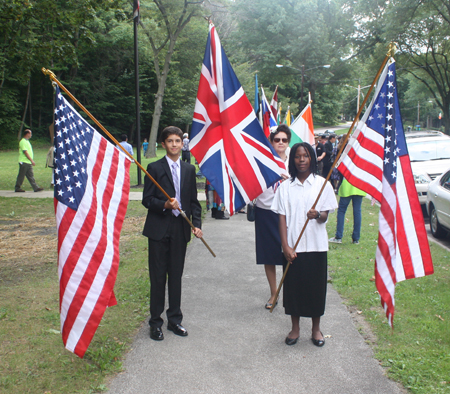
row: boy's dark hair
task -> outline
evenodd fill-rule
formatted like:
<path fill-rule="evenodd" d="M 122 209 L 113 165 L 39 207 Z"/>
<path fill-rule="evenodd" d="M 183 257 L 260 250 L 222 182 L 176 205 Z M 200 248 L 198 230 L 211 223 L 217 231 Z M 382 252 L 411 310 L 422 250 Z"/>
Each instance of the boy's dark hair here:
<path fill-rule="evenodd" d="M 273 142 L 274 137 L 278 134 L 278 133 L 283 132 L 287 135 L 288 141 L 289 143 L 291 139 L 291 131 L 289 127 L 285 124 L 282 124 L 278 126 L 274 132 L 270 133 L 269 138 L 270 142 Z"/>
<path fill-rule="evenodd" d="M 29 129 L 25 129 L 23 133 L 23 136 L 25 136 L 29 134 L 30 133 L 31 133 L 33 132 Z"/>
<path fill-rule="evenodd" d="M 127 141 L 127 135 L 126 134 L 122 134 L 121 137 L 121 141 Z"/>
<path fill-rule="evenodd" d="M 295 165 L 295 158 L 296 152 L 299 147 L 303 147 L 307 152 L 309 156 L 310 160 L 310 169 L 311 173 L 315 176 L 317 172 L 317 161 L 316 154 L 313 147 L 309 143 L 303 142 L 302 143 L 298 143 L 294 145 L 291 149 L 289 157 L 289 172 L 291 176 L 291 182 L 293 182 L 297 176 L 297 169 Z"/>
<path fill-rule="evenodd" d="M 182 141 L 183 137 L 183 132 L 178 127 L 172 126 L 167 126 L 162 132 L 160 136 L 160 140 L 162 143 L 171 135 L 177 135 Z"/>

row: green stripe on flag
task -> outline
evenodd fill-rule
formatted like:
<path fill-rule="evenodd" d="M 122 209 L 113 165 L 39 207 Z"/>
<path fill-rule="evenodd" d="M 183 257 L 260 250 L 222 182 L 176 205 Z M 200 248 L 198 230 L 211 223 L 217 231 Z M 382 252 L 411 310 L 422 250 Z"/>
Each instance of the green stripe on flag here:
<path fill-rule="evenodd" d="M 291 140 L 289 145 L 291 148 L 294 144 L 303 142 L 303 141 L 291 128 Z"/>

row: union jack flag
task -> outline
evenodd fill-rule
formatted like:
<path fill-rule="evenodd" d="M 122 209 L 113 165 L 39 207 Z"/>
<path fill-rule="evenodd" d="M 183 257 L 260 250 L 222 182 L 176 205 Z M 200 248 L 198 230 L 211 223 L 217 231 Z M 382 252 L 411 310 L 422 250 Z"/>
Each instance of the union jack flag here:
<path fill-rule="evenodd" d="M 394 295 L 396 283 L 403 280 L 433 274 L 433 266 L 422 212 L 415 187 L 400 112 L 396 84 L 395 60 L 391 59 L 386 66 L 378 82 L 376 92 L 369 108 L 360 122 L 340 160 L 338 169 L 350 183 L 374 197 L 380 204 L 378 245 L 377 246 L 375 268 L 375 282 L 389 323 L 392 327 L 395 306 Z"/>
<path fill-rule="evenodd" d="M 54 199 L 58 239 L 58 270 L 60 285 L 60 315 L 62 339 L 66 348 L 80 357 L 84 356 L 107 307 L 117 304 L 113 291 L 119 264 L 119 245 L 120 233 L 128 205 L 130 159 L 105 139 L 83 119 L 64 97 L 57 86 L 56 90 L 54 158 L 54 176 L 55 180 Z"/>
<path fill-rule="evenodd" d="M 281 178 L 280 174 L 285 171 L 285 166 L 267 139 L 249 101 L 246 96 L 224 52 L 214 25 L 210 23 L 210 28 L 202 68 L 193 120 L 190 144 L 190 150 L 197 160 L 202 172 L 214 187 L 231 215 L 244 206 Z"/>

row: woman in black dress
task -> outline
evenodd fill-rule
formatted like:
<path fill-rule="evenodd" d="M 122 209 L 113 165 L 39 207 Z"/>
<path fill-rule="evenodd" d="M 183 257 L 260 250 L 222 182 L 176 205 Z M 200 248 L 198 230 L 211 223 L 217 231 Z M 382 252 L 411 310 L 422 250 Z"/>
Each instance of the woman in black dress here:
<path fill-rule="evenodd" d="M 278 215 L 270 210 L 274 196 L 279 183 L 278 183 L 269 188 L 258 197 L 256 201 L 255 218 L 255 230 L 256 260 L 257 264 L 264 264 L 266 275 L 269 283 L 270 293 L 270 297 L 265 306 L 266 309 L 270 309 L 273 303 L 278 303 L 275 299 L 277 289 L 276 274 L 276 266 L 283 264 L 281 245 L 278 228 Z M 277 127 L 276 130 L 269 135 L 269 139 L 276 152 L 285 162 L 287 167 L 288 156 L 286 153 L 291 137 L 291 132 L 288 126 L 284 124 Z M 287 173 L 282 175 L 284 180 L 289 177 Z"/>

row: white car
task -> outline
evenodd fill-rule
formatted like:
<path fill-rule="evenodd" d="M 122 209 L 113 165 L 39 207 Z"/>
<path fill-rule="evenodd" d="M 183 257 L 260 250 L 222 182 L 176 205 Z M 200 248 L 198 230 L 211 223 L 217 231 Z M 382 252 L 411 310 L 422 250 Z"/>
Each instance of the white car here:
<path fill-rule="evenodd" d="M 437 238 L 444 238 L 450 230 L 450 169 L 441 176 L 437 178 L 429 184 L 427 199 L 427 208 L 430 218 L 430 226 L 433 236 Z"/>
<path fill-rule="evenodd" d="M 444 172 L 450 165 L 450 137 L 438 131 L 426 131 L 424 132 L 409 132 L 405 133 L 406 141 L 409 153 L 416 189 L 417 190 L 420 204 L 426 204 L 428 187 L 429 183 Z"/>

